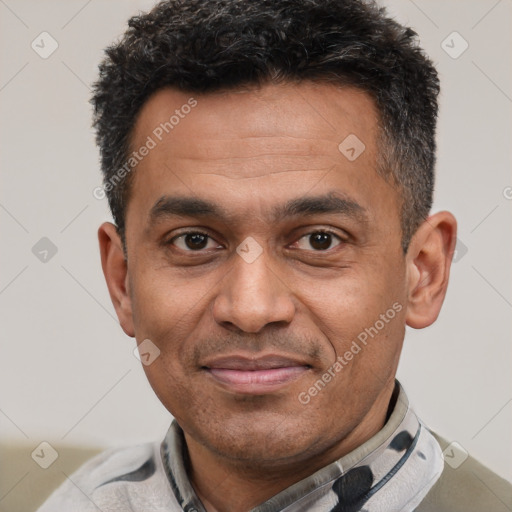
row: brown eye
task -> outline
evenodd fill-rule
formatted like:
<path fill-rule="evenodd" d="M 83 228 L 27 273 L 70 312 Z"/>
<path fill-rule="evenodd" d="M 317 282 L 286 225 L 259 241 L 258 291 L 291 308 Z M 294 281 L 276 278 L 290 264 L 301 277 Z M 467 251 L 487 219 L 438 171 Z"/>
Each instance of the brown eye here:
<path fill-rule="evenodd" d="M 197 233 L 189 234 L 184 237 L 185 244 L 188 248 L 193 250 L 202 249 L 207 246 L 208 236 L 203 234 Z"/>
<path fill-rule="evenodd" d="M 204 233 L 198 232 L 191 232 L 187 233 L 184 233 L 172 239 L 171 242 L 173 244 L 177 247 L 185 251 L 199 251 L 206 248 L 213 248 L 218 246 L 210 236 Z"/>
<path fill-rule="evenodd" d="M 337 236 L 332 233 L 327 232 L 323 231 L 319 231 L 310 233 L 302 237 L 297 243 L 299 248 L 309 250 L 320 251 L 324 251 L 332 248 L 340 243 L 341 243 L 341 239 Z"/>

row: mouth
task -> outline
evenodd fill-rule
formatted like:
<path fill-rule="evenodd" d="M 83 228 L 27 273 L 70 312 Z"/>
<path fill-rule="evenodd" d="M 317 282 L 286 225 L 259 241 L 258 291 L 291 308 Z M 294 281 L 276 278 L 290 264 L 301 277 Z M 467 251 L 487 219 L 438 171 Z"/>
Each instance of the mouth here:
<path fill-rule="evenodd" d="M 304 375 L 312 367 L 303 361 L 280 355 L 272 354 L 258 357 L 250 357 L 238 355 L 220 357 L 207 362 L 202 368 L 210 377 L 223 387 L 235 393 L 248 394 L 268 394 L 284 387 Z"/>

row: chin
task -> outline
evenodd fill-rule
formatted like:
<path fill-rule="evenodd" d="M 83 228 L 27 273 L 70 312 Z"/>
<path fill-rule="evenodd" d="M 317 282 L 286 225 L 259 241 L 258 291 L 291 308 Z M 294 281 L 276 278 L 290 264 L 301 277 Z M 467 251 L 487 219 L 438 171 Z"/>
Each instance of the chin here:
<path fill-rule="evenodd" d="M 223 457 L 236 461 L 262 465 L 270 464 L 275 468 L 277 462 L 281 459 L 284 464 L 288 461 L 305 456 L 307 451 L 311 449 L 316 443 L 319 433 L 315 433 L 311 425 L 307 425 L 304 421 L 293 419 L 289 415 L 271 414 L 270 416 L 260 413 L 259 415 L 249 414 L 245 415 L 222 417 L 215 421 L 210 420 L 193 426 L 189 433 L 199 442 L 212 451 Z"/>

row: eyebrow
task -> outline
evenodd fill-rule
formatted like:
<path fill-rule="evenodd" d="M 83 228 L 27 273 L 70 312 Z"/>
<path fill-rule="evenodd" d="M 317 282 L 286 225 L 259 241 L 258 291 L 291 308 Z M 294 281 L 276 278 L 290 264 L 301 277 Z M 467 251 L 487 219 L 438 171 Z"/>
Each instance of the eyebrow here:
<path fill-rule="evenodd" d="M 300 216 L 311 216 L 321 214 L 335 214 L 353 218 L 358 221 L 364 223 L 368 220 L 367 210 L 355 201 L 347 197 L 342 197 L 332 192 L 324 195 L 300 197 L 289 201 L 284 204 L 274 207 L 270 217 L 272 222 Z M 152 207 L 149 214 L 149 225 L 154 224 L 161 220 L 175 216 L 202 218 L 214 217 L 229 224 L 233 219 L 233 215 L 216 203 L 195 197 L 173 196 L 162 196 Z"/>

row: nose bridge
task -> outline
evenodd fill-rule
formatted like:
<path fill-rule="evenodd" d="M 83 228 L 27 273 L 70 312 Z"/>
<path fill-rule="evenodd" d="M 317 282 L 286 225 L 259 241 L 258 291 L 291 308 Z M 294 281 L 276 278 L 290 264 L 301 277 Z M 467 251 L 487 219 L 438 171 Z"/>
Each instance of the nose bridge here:
<path fill-rule="evenodd" d="M 231 323 L 246 332 L 259 332 L 266 324 L 276 322 L 290 322 L 295 310 L 290 290 L 273 271 L 271 267 L 272 263 L 270 254 L 262 248 L 258 249 L 252 240 L 238 247 L 232 263 L 233 267 L 222 282 L 214 307 L 214 314 L 218 323 Z"/>
<path fill-rule="evenodd" d="M 269 267 L 270 263 L 268 255 L 262 254 L 253 261 L 250 262 L 240 257 L 236 258 L 234 264 L 235 266 L 232 286 L 234 286 L 234 291 L 238 294 L 240 299 L 245 299 L 258 296 L 258 298 L 266 303 L 273 300 L 272 290 L 275 284 L 274 282 L 275 276 Z"/>

